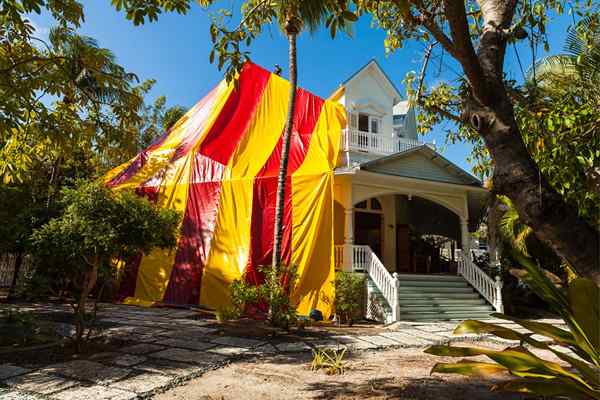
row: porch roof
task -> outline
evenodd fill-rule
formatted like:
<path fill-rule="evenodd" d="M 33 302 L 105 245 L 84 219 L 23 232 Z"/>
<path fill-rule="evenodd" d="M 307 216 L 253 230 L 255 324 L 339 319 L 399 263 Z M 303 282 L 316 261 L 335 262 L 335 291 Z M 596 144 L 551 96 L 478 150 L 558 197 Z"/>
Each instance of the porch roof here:
<path fill-rule="evenodd" d="M 390 175 L 448 183 L 479 187 L 484 187 L 481 181 L 444 157 L 428 145 L 424 144 L 423 145 L 383 157 L 361 163 L 358 167 L 363 170 Z"/>

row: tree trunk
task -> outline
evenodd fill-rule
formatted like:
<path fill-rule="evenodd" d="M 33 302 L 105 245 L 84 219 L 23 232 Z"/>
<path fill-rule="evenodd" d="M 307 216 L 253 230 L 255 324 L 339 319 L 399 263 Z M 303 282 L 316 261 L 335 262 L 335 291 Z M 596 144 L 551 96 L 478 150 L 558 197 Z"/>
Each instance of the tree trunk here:
<path fill-rule="evenodd" d="M 478 0 L 484 24 L 479 38 L 477 51 L 473 48 L 464 2 L 444 0 L 444 7 L 453 43 L 445 41 L 444 45 L 461 65 L 469 82 L 471 98 L 463 116 L 480 133 L 494 163 L 493 185 L 496 192 L 504 194 L 511 199 L 522 221 L 531 227 L 539 239 L 547 244 L 561 257 L 573 266 L 579 274 L 591 278 L 600 284 L 600 269 L 598 263 L 599 232 L 579 216 L 575 208 L 567 204 L 541 174 L 525 145 L 515 118 L 513 104 L 507 93 L 504 78 L 504 62 L 507 40 L 516 7 L 517 0 Z"/>
<path fill-rule="evenodd" d="M 17 252 L 16 254 L 13 275 L 11 284 L 9 289 L 8 296 L 8 300 L 12 300 L 16 296 L 16 292 L 18 281 L 18 279 L 23 261 L 23 252 Z"/>
<path fill-rule="evenodd" d="M 290 83 L 289 102 L 287 118 L 283 138 L 281 159 L 278 178 L 275 215 L 272 266 L 274 268 L 279 268 L 281 263 L 281 247 L 283 228 L 283 217 L 285 202 L 286 179 L 287 175 L 290 146 L 296 100 L 297 78 L 296 41 L 298 30 L 292 21 L 288 21 L 286 25 L 286 32 L 289 44 L 289 77 Z"/>
<path fill-rule="evenodd" d="M 81 294 L 75 311 L 75 320 L 76 332 L 75 343 L 77 352 L 82 352 L 82 339 L 85 332 L 86 305 L 87 299 L 96 284 L 100 260 L 98 257 L 94 257 L 91 266 L 92 268 L 86 273 Z"/>

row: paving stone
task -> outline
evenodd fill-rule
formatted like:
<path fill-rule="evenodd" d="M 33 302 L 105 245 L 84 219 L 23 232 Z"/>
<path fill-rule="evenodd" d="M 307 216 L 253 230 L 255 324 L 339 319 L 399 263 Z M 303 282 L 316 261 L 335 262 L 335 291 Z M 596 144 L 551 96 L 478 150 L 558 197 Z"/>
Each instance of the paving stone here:
<path fill-rule="evenodd" d="M 243 347 L 250 348 L 257 347 L 264 344 L 266 342 L 258 340 L 236 337 L 232 337 L 224 336 L 222 337 L 215 338 L 211 340 L 214 344 L 215 343 L 228 346 Z"/>
<path fill-rule="evenodd" d="M 378 347 L 397 346 L 398 346 L 398 342 L 386 337 L 378 335 L 361 335 L 356 337 L 362 340 L 373 344 Z"/>
<path fill-rule="evenodd" d="M 98 384 L 106 384 L 123 378 L 130 373 L 127 369 L 106 366 L 99 363 L 86 360 L 77 360 L 69 362 L 56 364 L 44 368 L 39 372 L 50 374 L 55 374 L 86 381 L 91 381 Z"/>
<path fill-rule="evenodd" d="M 174 380 L 174 377 L 152 373 L 142 373 L 140 374 L 114 383 L 109 386 L 115 388 L 137 393 L 138 394 L 145 394 L 166 386 Z"/>
<path fill-rule="evenodd" d="M 249 351 L 249 349 L 240 347 L 226 346 L 218 346 L 214 348 L 213 348 L 207 351 L 209 352 L 222 355 L 225 356 L 232 356 L 239 355 L 241 354 Z"/>
<path fill-rule="evenodd" d="M 34 372 L 9 379 L 5 383 L 9 386 L 20 390 L 45 394 L 49 394 L 72 387 L 80 383 L 74 380 L 69 380 L 61 377 L 49 375 L 37 372 Z"/>
<path fill-rule="evenodd" d="M 417 339 L 421 339 L 426 340 L 432 343 L 443 342 L 447 340 L 447 338 L 430 332 L 425 332 L 418 329 L 410 328 L 412 329 L 405 329 L 397 333 L 406 335 L 410 337 L 413 337 Z"/>
<path fill-rule="evenodd" d="M 164 346 L 159 346 L 161 345 L 142 343 L 144 344 L 139 344 L 122 348 L 120 350 L 123 352 L 133 354 L 147 354 L 153 352 L 155 352 L 159 350 L 164 349 Z"/>
<path fill-rule="evenodd" d="M 24 368 L 10 364 L 0 364 L 0 380 L 2 380 L 16 376 L 24 374 L 30 371 L 29 369 Z"/>
<path fill-rule="evenodd" d="M 134 369 L 144 371 L 161 374 L 179 377 L 187 377 L 201 372 L 204 369 L 196 365 L 160 359 L 152 359 L 144 362 L 133 367 Z"/>
<path fill-rule="evenodd" d="M 2 392 L 0 388 L 0 400 L 42 400 L 42 398 L 32 394 L 15 391 Z"/>
<path fill-rule="evenodd" d="M 125 354 L 127 355 L 122 355 L 112 360 L 113 363 L 119 366 L 128 367 L 130 367 L 140 363 L 146 360 L 146 357 L 139 355 L 135 355 Z"/>
<path fill-rule="evenodd" d="M 58 393 L 52 396 L 53 399 L 60 400 L 103 400 L 129 400 L 134 399 L 138 396 L 135 393 L 99 385 L 95 385 L 91 386 L 73 388 Z"/>
<path fill-rule="evenodd" d="M 155 358 L 160 358 L 170 360 L 172 361 L 187 362 L 203 365 L 212 365 L 224 361 L 226 358 L 220 355 L 212 353 L 188 350 L 174 348 L 170 348 L 148 355 Z"/>
<path fill-rule="evenodd" d="M 442 332 L 446 332 L 448 331 L 448 327 L 443 325 L 437 324 L 430 324 L 426 325 L 420 325 L 413 327 L 416 329 L 427 332 L 433 333 Z"/>
<path fill-rule="evenodd" d="M 246 354 L 251 355 L 249 354 L 260 355 L 270 355 L 278 353 L 278 350 L 272 345 L 268 343 L 267 344 L 257 347 L 248 351 Z"/>
<path fill-rule="evenodd" d="M 197 327 L 191 327 L 181 328 L 164 333 L 164 336 L 168 336 L 176 339 L 179 338 L 194 338 L 203 337 L 210 334 L 217 332 L 219 330 L 216 328 L 212 328 L 199 326 Z"/>
<path fill-rule="evenodd" d="M 157 343 L 170 347 L 175 347 L 195 350 L 199 351 L 206 350 L 212 348 L 217 345 L 213 343 L 202 342 L 193 340 L 179 339 L 165 339 L 167 340 L 162 340 Z"/>
<path fill-rule="evenodd" d="M 312 348 L 305 343 L 303 342 L 283 342 L 285 343 L 281 343 L 275 344 L 275 346 L 279 351 L 286 352 L 295 352 L 310 351 L 311 349 Z"/>
<path fill-rule="evenodd" d="M 397 332 L 387 332 L 379 334 L 394 341 L 398 342 L 398 344 L 406 346 L 426 346 L 432 344 L 432 342 L 426 340 L 418 337 L 408 335 L 403 333 Z"/>

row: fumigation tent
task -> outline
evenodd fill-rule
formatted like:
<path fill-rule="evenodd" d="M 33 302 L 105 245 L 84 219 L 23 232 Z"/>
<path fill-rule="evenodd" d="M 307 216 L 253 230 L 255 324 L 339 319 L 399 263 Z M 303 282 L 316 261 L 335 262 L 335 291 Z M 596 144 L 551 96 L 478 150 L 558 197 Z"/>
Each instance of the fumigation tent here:
<path fill-rule="evenodd" d="M 229 286 L 233 280 L 243 277 L 251 283 L 260 284 L 259 266 L 271 265 L 277 181 L 282 149 L 282 140 L 288 104 L 289 82 L 252 63 L 246 63 L 235 82 L 223 81 L 189 111 L 160 139 L 128 162 L 108 172 L 105 183 L 116 190 L 131 189 L 164 207 L 179 210 L 183 216 L 176 249 L 169 251 L 158 250 L 127 261 L 120 283 L 120 296 L 124 303 L 146 305 L 158 303 L 186 305 L 192 304 L 218 309 L 229 304 Z M 338 103 L 321 98 L 298 88 L 286 186 L 282 251 L 284 264 L 297 265 L 299 278 L 291 294 L 302 315 L 315 308 L 329 316 L 334 293 L 333 226 L 333 171 L 338 157 L 341 131 L 345 124 L 345 111 Z"/>

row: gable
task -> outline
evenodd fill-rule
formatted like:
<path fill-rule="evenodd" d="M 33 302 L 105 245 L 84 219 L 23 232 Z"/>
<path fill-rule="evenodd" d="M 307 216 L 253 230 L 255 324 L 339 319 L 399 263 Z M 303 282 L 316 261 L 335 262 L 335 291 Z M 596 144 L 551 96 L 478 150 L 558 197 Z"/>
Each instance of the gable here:
<path fill-rule="evenodd" d="M 401 95 L 394 84 L 381 68 L 375 60 L 372 60 L 361 68 L 350 77 L 342 83 L 343 86 L 350 87 L 354 89 L 363 88 L 367 89 L 364 93 L 368 93 L 374 89 L 372 88 L 377 88 L 385 93 L 393 105 L 400 100 Z"/>
<path fill-rule="evenodd" d="M 389 159 L 382 162 L 372 162 L 365 165 L 364 169 L 374 172 L 419 179 L 429 180 L 455 184 L 472 185 L 474 182 L 466 177 L 443 166 L 441 162 L 436 161 L 427 155 L 419 151 L 415 151 L 397 158 Z"/>

